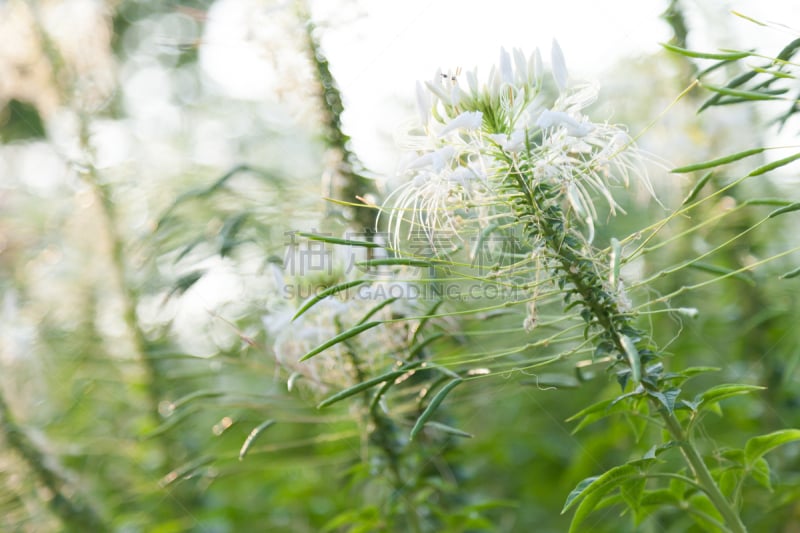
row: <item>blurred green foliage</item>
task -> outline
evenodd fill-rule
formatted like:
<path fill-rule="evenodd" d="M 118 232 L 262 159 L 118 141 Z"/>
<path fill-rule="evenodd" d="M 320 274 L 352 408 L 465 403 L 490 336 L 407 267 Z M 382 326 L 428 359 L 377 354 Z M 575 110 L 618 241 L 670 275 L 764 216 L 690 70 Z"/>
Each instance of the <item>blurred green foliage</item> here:
<path fill-rule="evenodd" d="M 577 372 L 573 361 L 564 361 L 546 375 L 515 370 L 530 354 L 507 358 L 504 376 L 469 380 L 449 395 L 434 420 L 472 434 L 471 440 L 434 432 L 402 449 L 404 485 L 387 473 L 388 444 L 368 440 L 383 419 L 345 402 L 318 411 L 319 397 L 300 380 L 287 391 L 289 372 L 276 363 L 270 326 L 283 306 L 275 276 L 287 258 L 287 232 L 320 230 L 339 236 L 351 227 L 353 215 L 318 201 L 324 154 L 337 150 L 349 203 L 359 183 L 369 195 L 337 115 L 324 117 L 335 83 L 326 62 L 310 83 L 325 87 L 309 97 L 309 107 L 321 113 L 318 125 L 286 124 L 277 104 L 228 100 L 201 74 L 196 41 L 163 47 L 144 59 L 158 38 L 134 29 L 181 14 L 201 24 L 211 2 L 145 2 L 126 0 L 115 3 L 109 45 L 115 64 L 129 77 L 163 59 L 162 74 L 177 80 L 168 99 L 181 103 L 187 85 L 198 91 L 180 111 L 188 124 L 201 124 L 226 154 L 212 164 L 192 151 L 189 126 L 171 139 L 174 146 L 159 152 L 141 132 L 124 160 L 100 169 L 89 155 L 104 130 L 89 134 L 77 156 L 65 147 L 58 117 L 41 115 L 33 103 L 11 98 L 0 111 L 0 149 L 7 160 L 0 192 L 0 294 L 3 303 L 0 462 L 0 530 L 9 531 L 237 532 L 259 531 L 566 531 L 571 516 L 557 514 L 576 483 L 647 452 L 635 417 L 606 418 L 575 435 L 567 419 L 588 404 L 617 395 L 619 385 L 601 370 Z M 697 379 L 697 391 L 721 381 L 766 385 L 765 392 L 730 400 L 704 420 L 711 456 L 722 457 L 728 448 L 743 446 L 748 437 L 798 425 L 800 342 L 797 280 L 778 277 L 798 265 L 796 255 L 747 273 L 748 282 L 733 277 L 676 296 L 673 305 L 701 309 L 698 319 L 679 322 L 673 315 L 652 314 L 650 326 L 671 354 L 670 367 L 717 366 L 720 372 Z M 686 164 L 765 144 L 768 127 L 746 112 L 719 106 L 653 133 L 659 155 Z M 744 487 L 744 518 L 754 531 L 792 531 L 800 527 L 800 450 L 789 446 L 769 456 L 772 493 L 750 482 Z M 426 357 L 439 362 L 468 353 L 492 353 L 525 340 L 520 313 L 433 323 L 424 332 L 448 336 L 428 344 Z M 660 89 L 636 92 L 639 102 L 621 119 L 635 130 L 648 124 L 661 105 L 679 93 L 687 60 L 663 54 L 635 68 L 620 66 L 629 87 L 610 87 L 606 100 L 620 103 L 636 84 Z M 745 231 L 773 208 L 744 210 L 648 256 L 637 268 L 644 277 L 690 258 Z M 710 259 L 715 268 L 736 270 L 798 244 L 791 213 L 742 236 Z M 124 129 L 140 118 L 123 85 L 98 108 L 82 110 L 73 98 L 78 87 L 58 86 L 65 113 L 88 128 L 108 120 Z M 688 218 L 672 222 L 661 237 L 674 236 L 748 198 L 791 195 L 791 188 L 765 180 L 741 184 Z M 611 505 L 591 516 L 588 531 L 700 531 L 681 511 L 661 510 L 637 527 Z M 662 219 L 664 213 L 632 199 L 624 216 L 600 228 L 597 239 L 605 242 Z M 391 418 L 402 443 L 421 408 L 414 399 L 424 384 L 412 382 L 394 406 L 411 410 Z M 662 295 L 715 276 L 701 269 L 687 269 L 655 281 L 648 291 Z M 759 165 L 742 162 L 714 174 L 702 191 L 705 196 Z M 685 197 L 691 182 L 661 182 L 667 196 Z M 671 112 L 677 117 L 692 115 L 701 103 L 692 96 Z M 295 43 L 312 59 L 318 39 Z M 742 67 L 733 62 L 719 69 L 734 78 Z M 686 138 L 695 139 L 693 151 L 678 155 Z M 535 355 L 553 354 L 557 348 L 541 345 Z M 56 174 L 43 185 L 36 171 Z M 672 21 L 680 4 L 670 3 Z"/>

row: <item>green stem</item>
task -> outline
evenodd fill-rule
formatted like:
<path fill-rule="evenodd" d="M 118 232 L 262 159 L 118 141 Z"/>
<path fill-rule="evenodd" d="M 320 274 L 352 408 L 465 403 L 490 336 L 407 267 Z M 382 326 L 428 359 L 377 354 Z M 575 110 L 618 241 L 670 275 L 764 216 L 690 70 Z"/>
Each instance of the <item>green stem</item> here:
<path fill-rule="evenodd" d="M 297 10 L 299 18 L 305 22 L 307 48 L 309 57 L 315 69 L 316 79 L 319 90 L 319 100 L 323 118 L 324 142 L 329 151 L 335 154 L 337 162 L 331 170 L 332 178 L 329 194 L 333 197 L 351 203 L 377 193 L 375 182 L 363 175 L 364 166 L 351 148 L 349 136 L 343 132 L 341 118 L 344 108 L 342 95 L 320 43 L 317 30 L 310 15 L 306 0 L 297 0 Z M 352 207 L 350 214 L 352 220 L 360 226 L 356 229 L 370 234 L 375 228 L 377 210 L 366 205 L 362 207 Z"/>
<path fill-rule="evenodd" d="M 545 184 L 535 184 L 535 180 L 526 180 L 521 169 L 513 173 L 517 190 L 523 194 L 524 203 L 518 206 L 522 208 L 521 217 L 530 225 L 533 236 L 541 238 L 558 263 L 557 274 L 570 283 L 574 291 L 581 299 L 584 308 L 604 332 L 605 338 L 613 343 L 620 356 L 619 360 L 625 365 L 625 348 L 622 343 L 620 330 L 630 325 L 631 319 L 628 314 L 621 312 L 615 299 L 608 294 L 599 276 L 593 268 L 594 259 L 570 244 L 569 221 L 558 203 L 558 196 Z M 679 445 L 688 464 L 695 476 L 699 485 L 720 513 L 727 524 L 731 533 L 745 533 L 746 529 L 738 513 L 721 492 L 697 449 L 672 412 L 659 408 L 659 412 L 673 440 Z"/>
<path fill-rule="evenodd" d="M 672 438 L 680 447 L 686 460 L 704 491 L 725 520 L 732 533 L 746 533 L 747 530 L 738 513 L 722 493 L 713 478 L 708 468 L 694 444 L 686 434 L 674 414 L 661 408 L 660 413 Z"/>

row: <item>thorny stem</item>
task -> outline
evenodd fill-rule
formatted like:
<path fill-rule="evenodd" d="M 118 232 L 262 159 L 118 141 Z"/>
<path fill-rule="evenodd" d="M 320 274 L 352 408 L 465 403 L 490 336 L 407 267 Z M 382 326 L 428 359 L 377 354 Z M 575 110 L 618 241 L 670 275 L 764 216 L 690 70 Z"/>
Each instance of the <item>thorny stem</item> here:
<path fill-rule="evenodd" d="M 626 365 L 625 349 L 620 336 L 622 329 L 630 327 L 631 317 L 620 310 L 616 300 L 605 290 L 603 282 L 593 266 L 593 259 L 579 250 L 582 243 L 578 237 L 570 234 L 567 218 L 558 202 L 558 194 L 551 186 L 529 179 L 527 169 L 519 163 L 507 160 L 513 170 L 510 174 L 513 180 L 511 187 L 523 196 L 517 196 L 514 203 L 532 238 L 543 241 L 548 250 L 555 258 L 556 275 L 573 285 L 565 290 L 580 296 L 586 322 L 601 327 L 605 339 L 613 343 L 618 355 L 618 361 Z M 673 413 L 651 399 L 652 403 L 658 410 L 672 438 L 680 447 L 686 461 L 702 489 L 722 516 L 732 533 L 745 533 L 746 529 L 737 512 L 719 489 L 701 455 Z M 642 384 L 653 392 L 660 392 L 651 385 Z"/>
<path fill-rule="evenodd" d="M 0 392 L 0 423 L 5 439 L 9 446 L 17 452 L 35 476 L 37 481 L 50 492 L 51 496 L 48 502 L 52 510 L 70 531 L 109 531 L 110 528 L 91 505 L 82 502 L 73 492 L 68 481 L 58 470 L 51 466 L 45 455 L 14 420 L 4 396 Z"/>
<path fill-rule="evenodd" d="M 392 484 L 396 495 L 402 498 L 408 484 L 404 481 L 401 471 L 399 450 L 401 446 L 395 435 L 396 429 L 392 421 L 377 410 L 377 405 L 372 405 L 365 392 L 364 399 L 364 406 L 373 427 L 368 433 L 369 442 L 378 447 L 385 457 L 392 477 Z M 361 383 L 366 380 L 366 376 L 355 348 L 350 342 L 345 341 L 346 353 L 353 367 L 356 380 Z M 418 519 L 416 511 L 413 505 L 407 505 L 407 517 L 412 530 L 416 533 L 421 533 L 422 529 Z M 337 328 L 341 329 L 340 325 L 337 319 Z"/>
<path fill-rule="evenodd" d="M 342 95 L 320 43 L 317 30 L 311 19 L 305 0 L 298 0 L 297 5 L 298 16 L 305 21 L 305 33 L 309 58 L 313 64 L 319 89 L 320 108 L 322 109 L 325 135 L 324 140 L 327 147 L 336 160 L 335 167 L 331 169 L 331 195 L 346 202 L 352 203 L 377 192 L 373 181 L 363 176 L 363 165 L 350 147 L 350 138 L 343 132 L 341 116 L 344 110 Z M 364 207 L 353 207 L 351 212 L 352 220 L 360 227 L 356 229 L 369 233 L 375 228 L 377 210 L 365 205 Z"/>

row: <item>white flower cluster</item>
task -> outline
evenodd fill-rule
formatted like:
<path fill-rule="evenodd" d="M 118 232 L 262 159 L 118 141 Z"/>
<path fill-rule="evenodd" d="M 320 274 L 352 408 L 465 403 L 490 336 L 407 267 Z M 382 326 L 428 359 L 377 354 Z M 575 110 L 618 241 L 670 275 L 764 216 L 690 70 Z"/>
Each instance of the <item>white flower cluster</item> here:
<path fill-rule="evenodd" d="M 476 218 L 485 226 L 504 201 L 501 184 L 509 171 L 509 161 L 526 162 L 531 170 L 527 179 L 546 181 L 559 187 L 565 204 L 587 225 L 591 241 L 596 213 L 592 198 L 602 196 L 613 214 L 619 208 L 609 188 L 614 184 L 628 184 L 630 175 L 640 177 L 650 191 L 650 186 L 632 140 L 623 128 L 591 121 L 582 111 L 596 100 L 597 90 L 593 85 L 571 85 L 562 52 L 554 41 L 551 64 L 554 87 L 545 84 L 541 57 L 537 49 L 528 59 L 517 48 L 510 54 L 501 49 L 499 66 L 492 68 L 486 82 L 481 86 L 476 70 L 465 73 L 466 85 L 462 85 L 462 73 L 437 73 L 432 81 L 416 84 L 420 123 L 408 136 L 407 145 L 414 153 L 402 170 L 409 179 L 386 200 L 390 229 L 398 245 L 406 231 L 422 228 L 432 242 L 434 232 L 457 233 L 465 215 Z"/>

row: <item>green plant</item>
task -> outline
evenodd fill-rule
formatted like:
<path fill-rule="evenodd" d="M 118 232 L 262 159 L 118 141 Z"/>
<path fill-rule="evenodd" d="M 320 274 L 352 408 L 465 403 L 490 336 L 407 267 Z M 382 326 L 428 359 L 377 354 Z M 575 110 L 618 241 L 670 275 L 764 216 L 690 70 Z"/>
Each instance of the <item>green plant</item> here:
<path fill-rule="evenodd" d="M 770 470 L 763 456 L 776 447 L 800 439 L 800 430 L 786 429 L 751 438 L 742 449 L 727 448 L 712 459 L 704 456 L 703 418 L 720 410 L 720 401 L 763 389 L 758 385 L 729 383 L 693 390 L 687 380 L 716 369 L 698 365 L 669 371 L 666 352 L 655 343 L 658 332 L 641 328 L 642 318 L 665 312 L 692 320 L 699 310 L 669 306 L 682 293 L 742 273 L 722 270 L 715 279 L 690 285 L 637 305 L 627 293 L 640 293 L 653 281 L 695 265 L 731 242 L 631 283 L 624 283 L 623 267 L 677 238 L 658 239 L 673 220 L 687 215 L 710 198 L 697 198 L 708 177 L 701 179 L 678 208 L 660 222 L 621 239 L 611 238 L 609 248 L 599 249 L 594 242 L 599 210 L 593 198 L 603 198 L 609 216 L 621 210 L 613 185 L 635 179 L 653 192 L 631 138 L 619 127 L 592 121 L 581 111 L 595 99 L 593 87 L 571 85 L 560 49 L 554 44 L 552 60 L 554 86 L 545 84 L 538 52 L 530 57 L 502 52 L 500 62 L 482 86 L 474 72 L 465 73 L 466 87 L 459 73 L 439 73 L 424 87 L 418 84 L 421 124 L 407 142 L 418 154 L 408 165 L 409 180 L 390 196 L 386 207 L 393 256 L 370 265 L 426 267 L 428 275 L 422 285 L 457 283 L 464 280 L 514 290 L 515 295 L 480 311 L 524 307 L 527 332 L 556 328 L 544 346 L 568 332 L 582 331 L 582 335 L 566 338 L 566 349 L 541 358 L 517 358 L 514 363 L 529 371 L 549 365 L 560 365 L 572 355 L 589 352 L 592 358 L 577 365 L 604 368 L 615 376 L 622 393 L 582 409 L 573 418 L 579 429 L 614 414 L 628 418 L 638 440 L 626 463 L 581 481 L 567 498 L 562 513 L 575 509 L 571 530 L 577 530 L 593 512 L 613 505 L 630 509 L 636 524 L 672 509 L 688 512 L 699 527 L 711 530 L 746 531 L 740 513 L 743 483 L 749 478 L 771 491 Z M 487 357 L 460 356 L 415 363 L 450 367 L 452 377 L 414 422 L 410 438 L 431 421 L 444 396 L 469 376 L 501 371 L 502 358 L 536 345 L 530 342 Z M 373 329 L 406 320 L 398 317 L 357 322 L 306 353 L 300 361 L 324 356 L 324 352 L 365 336 L 383 337 Z M 372 403 L 377 402 L 409 368 L 403 367 L 356 383 L 320 406 L 375 388 Z M 747 229 L 745 233 L 799 208 L 792 200 L 751 200 L 748 205 L 772 205 L 776 208 Z M 505 249 L 487 272 L 475 271 L 475 258 L 487 242 L 498 237 Z M 763 152 L 757 149 L 673 170 L 678 173 L 715 168 Z M 761 166 L 710 195 L 718 195 L 750 177 L 759 176 L 798 159 L 795 155 Z M 344 283 L 305 303 L 303 310 L 355 285 L 370 282 L 369 278 Z M 543 322 L 540 309 L 551 309 L 558 300 L 567 316 Z M 744 52 L 693 55 L 726 61 L 744 58 Z M 443 315 L 437 302 L 436 311 L 415 319 L 424 321 Z M 765 258 L 763 264 L 795 251 L 791 250 Z M 453 312 L 457 316 L 476 311 L 462 308 Z M 463 247 L 474 261 L 464 262 Z M 579 317 L 582 327 L 568 320 Z M 733 89 L 716 92 L 731 95 Z M 635 449 L 647 450 L 636 457 Z"/>

